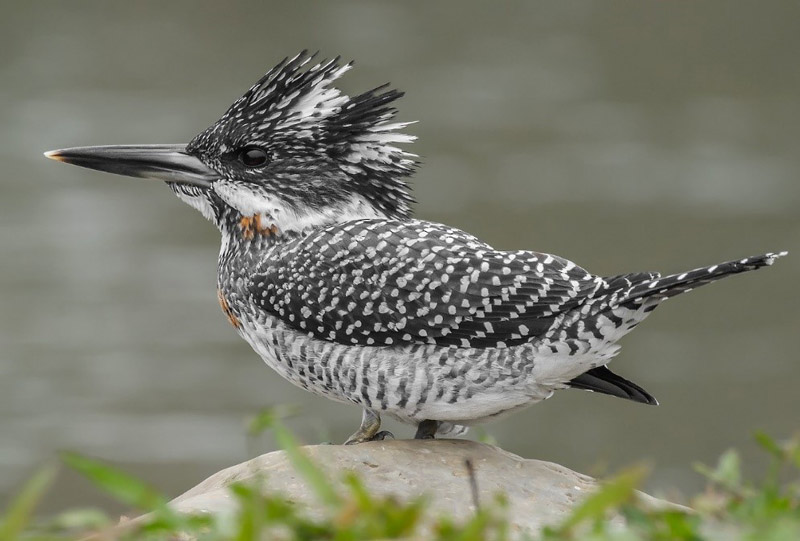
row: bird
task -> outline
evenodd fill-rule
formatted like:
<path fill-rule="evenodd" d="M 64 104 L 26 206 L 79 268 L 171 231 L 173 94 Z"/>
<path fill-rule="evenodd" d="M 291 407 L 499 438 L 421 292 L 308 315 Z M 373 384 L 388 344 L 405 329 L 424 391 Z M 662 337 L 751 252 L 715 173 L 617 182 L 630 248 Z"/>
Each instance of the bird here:
<path fill-rule="evenodd" d="M 414 218 L 410 178 L 421 164 L 417 156 L 401 148 L 417 138 L 404 132 L 411 122 L 397 122 L 395 102 L 403 93 L 385 84 L 351 97 L 333 84 L 354 65 L 337 57 L 324 61 L 305 51 L 279 62 L 236 100 L 218 120 L 186 144 L 74 147 L 44 153 L 47 157 L 66 163 L 122 175 L 164 181 L 177 196 L 214 224 L 221 234 L 216 296 L 228 321 L 260 357 L 283 378 L 312 393 L 362 408 L 361 425 L 344 443 L 355 444 L 394 436 L 380 427 L 382 414 L 416 427 L 415 439 L 462 435 L 470 426 L 504 416 L 541 401 L 566 388 L 578 388 L 655 406 L 657 400 L 643 388 L 611 371 L 607 365 L 620 349 L 618 341 L 667 299 L 728 276 L 770 265 L 787 252 L 772 252 L 663 276 L 656 272 L 635 272 L 609 276 L 596 275 L 560 256 L 528 250 L 500 251 L 467 232 L 446 225 Z"/>

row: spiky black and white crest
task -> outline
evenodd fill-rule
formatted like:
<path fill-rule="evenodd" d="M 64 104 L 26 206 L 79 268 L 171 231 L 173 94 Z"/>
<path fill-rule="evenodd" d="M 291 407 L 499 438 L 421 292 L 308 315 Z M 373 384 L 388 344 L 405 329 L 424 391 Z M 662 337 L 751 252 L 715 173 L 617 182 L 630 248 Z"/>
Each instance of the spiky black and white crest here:
<path fill-rule="evenodd" d="M 309 164 L 305 171 L 311 175 L 321 156 L 327 158 L 329 165 L 346 174 L 351 181 L 353 189 L 381 210 L 404 216 L 410 212 L 411 197 L 404 179 L 415 169 L 415 156 L 400 149 L 396 144 L 411 143 L 416 137 L 399 132 L 410 123 L 393 122 L 396 111 L 390 104 L 404 94 L 383 85 L 351 98 L 331 84 L 352 67 L 352 63 L 341 64 L 339 58 L 313 64 L 314 55 L 303 52 L 290 59 L 285 59 L 267 73 L 230 107 L 218 121 L 195 138 L 186 148 L 223 169 L 242 148 L 254 146 L 264 149 L 275 163 L 291 163 L 291 174 L 299 173 L 303 163 Z"/>
<path fill-rule="evenodd" d="M 219 121 L 191 143 L 197 146 L 213 132 L 215 137 L 229 135 L 229 143 L 248 144 L 276 142 L 287 137 L 297 138 L 315 143 L 341 143 L 345 141 L 370 145 L 412 142 L 414 137 L 396 132 L 410 123 L 389 123 L 397 110 L 387 105 L 404 94 L 400 91 L 389 89 L 384 85 L 352 98 L 330 85 L 351 68 L 353 62 L 341 65 L 339 57 L 307 67 L 314 57 L 303 52 L 291 59 L 285 59 L 266 74 L 229 108 Z"/>

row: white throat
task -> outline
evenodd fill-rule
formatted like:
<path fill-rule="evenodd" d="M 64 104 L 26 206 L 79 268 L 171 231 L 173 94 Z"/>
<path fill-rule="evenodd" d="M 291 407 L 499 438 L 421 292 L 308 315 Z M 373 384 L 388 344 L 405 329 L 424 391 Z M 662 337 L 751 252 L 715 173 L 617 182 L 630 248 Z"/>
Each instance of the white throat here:
<path fill-rule="evenodd" d="M 299 208 L 288 205 L 279 198 L 272 198 L 256 193 L 240 184 L 222 180 L 214 183 L 213 188 L 219 197 L 245 217 L 257 218 L 259 223 L 266 227 L 274 226 L 279 233 L 293 232 L 298 233 L 331 224 L 367 218 L 387 218 L 386 214 L 377 209 L 361 196 L 355 195 L 344 201 L 321 209 Z"/>

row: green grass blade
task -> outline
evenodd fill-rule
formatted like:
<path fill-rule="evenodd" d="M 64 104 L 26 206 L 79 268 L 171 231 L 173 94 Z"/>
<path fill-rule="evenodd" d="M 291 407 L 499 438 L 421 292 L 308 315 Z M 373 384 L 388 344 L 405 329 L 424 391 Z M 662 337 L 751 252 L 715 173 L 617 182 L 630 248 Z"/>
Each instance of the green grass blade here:
<path fill-rule="evenodd" d="M 322 471 L 304 454 L 294 436 L 277 419 L 273 419 L 273 423 L 272 428 L 277 442 L 284 449 L 288 456 L 290 461 L 299 474 L 301 474 L 312 487 L 320 499 L 326 504 L 330 506 L 336 506 L 340 504 L 341 500 L 331 484 Z"/>
<path fill-rule="evenodd" d="M 273 428 L 276 420 L 291 417 L 297 414 L 301 409 L 295 406 L 287 406 L 281 405 L 279 406 L 273 406 L 264 408 L 255 414 L 247 418 L 245 424 L 247 435 L 251 437 L 255 437 L 260 435 L 267 430 Z"/>
<path fill-rule="evenodd" d="M 774 439 L 763 432 L 759 431 L 754 434 L 754 437 L 759 446 L 770 454 L 775 458 L 779 460 L 785 460 L 785 455 L 784 451 Z"/>
<path fill-rule="evenodd" d="M 64 452 L 61 457 L 66 464 L 86 477 L 95 485 L 122 503 L 141 510 L 152 511 L 166 507 L 167 499 L 153 488 L 141 481 L 119 470 L 101 462 L 72 452 Z"/>
<path fill-rule="evenodd" d="M 57 470 L 56 465 L 47 465 L 34 474 L 24 485 L 18 494 L 10 504 L 0 523 L 0 541 L 16 541 L 29 522 L 33 512 L 44 494 L 53 483 Z"/>
<path fill-rule="evenodd" d="M 635 466 L 626 470 L 604 483 L 600 488 L 585 499 L 562 524 L 558 530 L 560 534 L 565 534 L 581 523 L 588 521 L 595 521 L 603 518 L 608 510 L 614 509 L 633 498 L 636 489 L 648 473 L 648 468 L 644 466 Z"/>
<path fill-rule="evenodd" d="M 712 469 L 707 466 L 698 463 L 694 464 L 694 469 L 711 481 L 733 493 L 740 494 L 743 492 L 742 484 L 741 461 L 739 453 L 733 449 L 729 449 L 722 454 L 719 459 L 716 468 Z"/>

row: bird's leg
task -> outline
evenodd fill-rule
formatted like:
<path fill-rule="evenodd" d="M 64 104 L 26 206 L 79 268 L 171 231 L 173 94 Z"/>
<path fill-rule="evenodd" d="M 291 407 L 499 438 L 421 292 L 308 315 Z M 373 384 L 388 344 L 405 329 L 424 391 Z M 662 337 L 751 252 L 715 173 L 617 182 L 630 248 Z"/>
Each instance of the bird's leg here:
<path fill-rule="evenodd" d="M 425 420 L 419 423 L 414 439 L 434 439 L 437 430 L 438 430 L 441 421 L 429 420 Z"/>
<path fill-rule="evenodd" d="M 362 415 L 362 420 L 359 429 L 346 440 L 345 445 L 351 445 L 370 441 L 383 440 L 388 437 L 394 438 L 393 434 L 388 431 L 379 431 L 381 423 L 380 417 L 378 413 L 370 409 L 364 408 Z"/>

